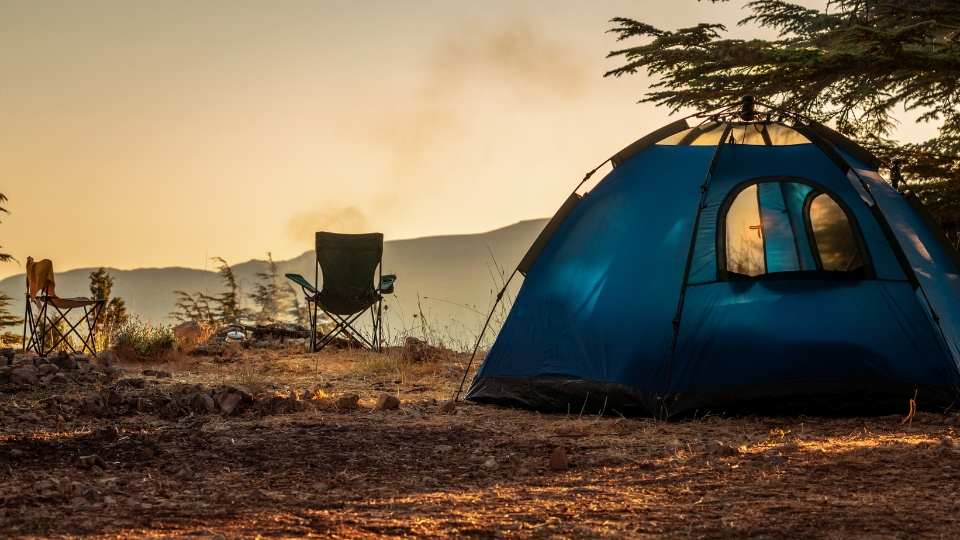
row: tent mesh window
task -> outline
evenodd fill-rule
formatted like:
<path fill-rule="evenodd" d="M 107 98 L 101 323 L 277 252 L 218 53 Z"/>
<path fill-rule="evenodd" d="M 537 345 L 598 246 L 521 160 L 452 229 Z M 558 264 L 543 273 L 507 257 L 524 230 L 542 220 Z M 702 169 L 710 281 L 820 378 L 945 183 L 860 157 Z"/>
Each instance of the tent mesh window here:
<path fill-rule="evenodd" d="M 760 122 L 750 123 L 734 122 L 726 142 L 730 144 L 739 144 L 769 146 L 783 146 L 805 144 L 811 144 L 810 140 L 789 126 L 775 122 Z M 656 143 L 657 145 L 674 146 L 714 146 L 719 143 L 727 125 L 725 122 L 709 122 L 687 129 L 663 139 Z"/>
<path fill-rule="evenodd" d="M 830 273 L 835 277 L 862 279 L 864 266 L 861 250 L 847 213 L 831 196 L 809 185 L 793 182 L 762 182 L 748 185 L 739 191 L 731 194 L 732 202 L 724 206 L 726 211 L 721 221 L 724 225 L 723 249 L 718 251 L 723 257 L 728 278 L 739 279 L 763 276 L 787 278 L 811 277 L 807 272 Z"/>

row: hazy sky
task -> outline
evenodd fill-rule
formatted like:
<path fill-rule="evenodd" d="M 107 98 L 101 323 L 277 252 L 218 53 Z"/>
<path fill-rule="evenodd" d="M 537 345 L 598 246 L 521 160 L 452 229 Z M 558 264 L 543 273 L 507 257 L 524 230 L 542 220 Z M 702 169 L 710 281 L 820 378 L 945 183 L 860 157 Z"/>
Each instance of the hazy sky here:
<path fill-rule="evenodd" d="M 381 231 L 390 239 L 491 230 L 521 220 L 550 216 L 585 172 L 642 135 L 672 120 L 665 109 L 636 104 L 648 85 L 647 77 L 601 78 L 617 61 L 603 58 L 618 45 L 608 30 L 615 15 L 637 18 L 668 29 L 715 21 L 726 22 L 736 36 L 771 35 L 751 28 L 736 28 L 742 2 L 716 4 L 692 0 L 486 1 L 269 1 L 0 1 L 0 191 L 9 197 L 0 229 L 0 246 L 23 262 L 29 256 L 54 259 L 56 268 L 182 266 L 203 268 L 207 256 L 220 255 L 233 264 L 272 253 L 281 260 L 311 249 L 314 230 Z M 936 128 L 905 122 L 901 140 L 929 139 Z M 23 271 L 15 262 L 0 266 L 0 277 Z"/>

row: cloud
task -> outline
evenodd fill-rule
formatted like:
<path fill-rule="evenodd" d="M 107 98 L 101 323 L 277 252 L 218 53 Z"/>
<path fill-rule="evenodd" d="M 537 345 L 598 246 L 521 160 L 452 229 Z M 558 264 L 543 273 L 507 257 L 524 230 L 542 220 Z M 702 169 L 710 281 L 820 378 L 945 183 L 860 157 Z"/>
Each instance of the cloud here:
<path fill-rule="evenodd" d="M 342 233 L 358 233 L 369 232 L 367 220 L 363 213 L 355 206 L 340 207 L 329 205 L 320 209 L 298 212 L 288 221 L 287 230 L 292 240 L 313 243 L 316 231 L 324 231 Z"/>

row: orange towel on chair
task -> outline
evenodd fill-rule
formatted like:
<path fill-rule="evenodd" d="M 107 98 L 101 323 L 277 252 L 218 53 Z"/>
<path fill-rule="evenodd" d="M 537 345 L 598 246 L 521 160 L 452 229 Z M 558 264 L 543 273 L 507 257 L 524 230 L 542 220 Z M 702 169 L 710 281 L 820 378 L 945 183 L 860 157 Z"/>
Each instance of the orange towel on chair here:
<path fill-rule="evenodd" d="M 34 300 L 39 292 L 43 292 L 47 296 L 55 297 L 55 287 L 54 274 L 51 260 L 45 259 L 35 263 L 32 257 L 28 257 L 26 264 L 27 277 L 29 294 L 30 299 Z"/>

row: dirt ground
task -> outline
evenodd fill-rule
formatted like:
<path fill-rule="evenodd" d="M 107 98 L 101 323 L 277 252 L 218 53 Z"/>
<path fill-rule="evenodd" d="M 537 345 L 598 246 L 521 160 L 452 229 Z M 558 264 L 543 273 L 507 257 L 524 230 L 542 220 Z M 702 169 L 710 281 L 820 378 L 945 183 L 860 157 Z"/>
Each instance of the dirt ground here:
<path fill-rule="evenodd" d="M 960 538 L 960 444 L 954 447 L 957 416 L 919 413 L 906 425 L 901 417 L 842 419 L 803 418 L 707 418 L 667 423 L 588 411 L 556 415 L 462 403 L 446 413 L 442 406 L 458 385 L 463 357 L 412 364 L 395 351 L 385 355 L 344 351 L 315 354 L 268 349 L 248 351 L 224 364 L 207 357 L 172 357 L 163 366 L 127 362 L 114 378 L 82 377 L 44 386 L 0 384 L 0 537 L 204 538 L 303 537 L 346 538 L 399 537 L 488 538 Z M 207 411 L 189 392 L 199 382 L 205 390 L 230 385 L 248 390 L 255 401 L 243 401 L 232 416 Z M 377 410 L 373 407 L 384 393 L 401 399 L 398 409 Z M 549 461 L 559 447 L 566 451 L 569 469 L 553 470 Z M 84 396 L 106 396 L 103 409 L 83 411 Z M 144 376 L 144 369 L 168 370 L 173 377 Z M 356 407 L 340 397 L 352 392 L 361 398 Z"/>

